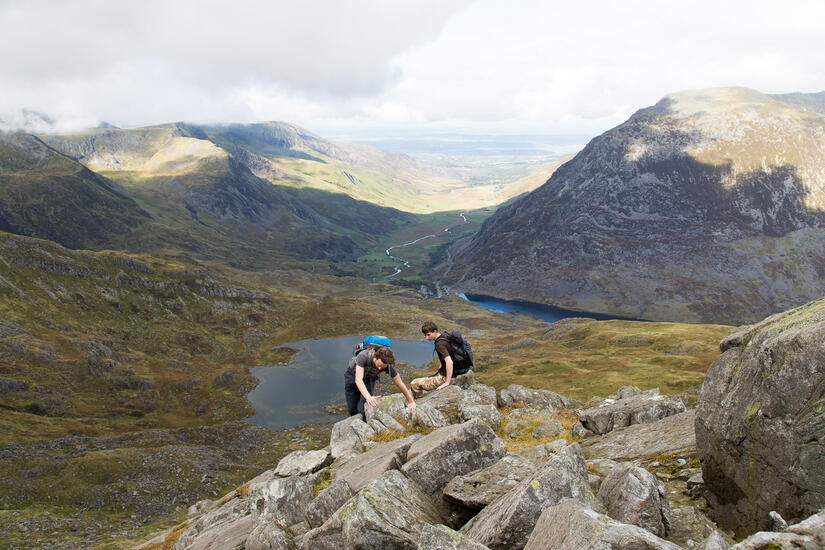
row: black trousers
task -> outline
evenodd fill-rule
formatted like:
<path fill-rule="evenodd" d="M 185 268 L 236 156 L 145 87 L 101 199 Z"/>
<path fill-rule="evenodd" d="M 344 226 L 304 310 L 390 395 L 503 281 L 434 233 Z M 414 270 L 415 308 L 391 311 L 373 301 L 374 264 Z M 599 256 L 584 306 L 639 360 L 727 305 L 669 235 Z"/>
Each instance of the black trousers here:
<path fill-rule="evenodd" d="M 344 376 L 345 380 L 345 394 L 348 412 L 349 417 L 360 413 L 363 420 L 366 421 L 364 412 L 365 400 L 355 383 L 355 376 L 353 372 L 346 368 Z M 372 395 L 374 386 L 378 378 L 364 378 L 364 383 L 370 395 Z"/>

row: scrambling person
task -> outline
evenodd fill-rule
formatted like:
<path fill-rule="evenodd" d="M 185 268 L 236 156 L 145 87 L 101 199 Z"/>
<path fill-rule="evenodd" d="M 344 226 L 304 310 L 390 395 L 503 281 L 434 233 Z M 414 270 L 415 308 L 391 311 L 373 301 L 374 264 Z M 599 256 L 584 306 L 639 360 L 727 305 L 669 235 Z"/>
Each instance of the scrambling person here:
<path fill-rule="evenodd" d="M 431 391 L 436 391 L 444 388 L 451 384 L 453 377 L 454 365 L 452 356 L 453 352 L 453 348 L 450 342 L 445 338 L 443 338 L 435 323 L 431 321 L 426 321 L 421 328 L 423 334 L 426 340 L 430 342 L 434 342 L 436 352 L 440 362 L 440 369 L 432 376 L 413 379 L 410 386 L 414 397 L 420 397 L 425 393 Z"/>
<path fill-rule="evenodd" d="M 377 396 L 373 395 L 374 385 L 378 381 L 380 373 L 386 370 L 392 380 L 401 391 L 407 400 L 409 409 L 414 410 L 416 406 L 413 396 L 409 391 L 395 368 L 395 357 L 391 348 L 383 346 L 370 346 L 356 354 L 345 373 L 345 394 L 349 416 L 360 414 L 365 421 L 364 403 L 370 406 L 377 406 Z"/>

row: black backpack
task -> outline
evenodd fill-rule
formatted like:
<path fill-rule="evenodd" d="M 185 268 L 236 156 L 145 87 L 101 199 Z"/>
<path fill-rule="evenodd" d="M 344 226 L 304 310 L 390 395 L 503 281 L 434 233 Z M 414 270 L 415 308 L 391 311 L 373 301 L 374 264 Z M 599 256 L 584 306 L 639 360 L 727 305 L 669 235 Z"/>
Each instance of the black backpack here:
<path fill-rule="evenodd" d="M 473 366 L 473 353 L 470 345 L 459 331 L 449 332 L 445 331 L 438 337 L 445 339 L 451 345 L 452 351 L 451 356 L 453 363 L 453 376 L 464 374 Z"/>

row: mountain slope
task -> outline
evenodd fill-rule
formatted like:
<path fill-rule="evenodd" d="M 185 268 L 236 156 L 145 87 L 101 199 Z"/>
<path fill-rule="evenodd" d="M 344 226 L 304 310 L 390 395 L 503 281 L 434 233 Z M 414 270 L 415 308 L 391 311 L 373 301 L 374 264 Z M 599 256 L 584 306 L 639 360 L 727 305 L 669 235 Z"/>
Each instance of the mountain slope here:
<path fill-rule="evenodd" d="M 825 119 L 820 115 L 748 89 L 727 88 L 671 94 L 652 107 L 638 111 L 625 123 L 595 139 L 571 161 L 559 168 L 545 185 L 489 218 L 479 233 L 450 250 L 454 263 L 449 275 L 457 290 L 541 302 L 588 311 L 607 312 L 652 319 L 730 323 L 756 319 L 825 294 L 825 159 Z"/>
<path fill-rule="evenodd" d="M 149 219 L 149 215 L 117 185 L 49 147 L 36 137 L 26 134 L 5 134 L 0 131 L 0 230 L 52 240 L 73 248 L 92 248 L 119 241 Z"/>

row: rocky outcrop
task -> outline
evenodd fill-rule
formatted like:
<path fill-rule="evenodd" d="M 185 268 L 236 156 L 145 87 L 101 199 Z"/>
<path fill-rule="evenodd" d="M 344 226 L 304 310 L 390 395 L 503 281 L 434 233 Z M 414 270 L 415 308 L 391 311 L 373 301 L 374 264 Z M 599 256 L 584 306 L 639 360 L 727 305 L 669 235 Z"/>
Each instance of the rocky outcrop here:
<path fill-rule="evenodd" d="M 400 468 L 407 460 L 408 450 L 421 436 L 418 434 L 381 445 L 362 454 L 354 457 L 332 473 L 335 479 L 345 481 L 354 493 L 359 491 L 375 479 L 387 471 Z"/>
<path fill-rule="evenodd" d="M 581 405 L 581 402 L 561 395 L 551 391 L 528 388 L 516 384 L 512 384 L 505 389 L 501 391 L 500 396 L 501 405 L 505 407 L 517 407 L 530 406 L 537 408 L 549 409 L 553 411 L 564 409 L 574 408 Z"/>
<path fill-rule="evenodd" d="M 752 90 L 728 88 L 673 93 L 651 107 L 639 110 L 626 122 L 591 141 L 574 159 L 561 166 L 544 185 L 520 199 L 498 209 L 472 237 L 456 243 L 449 249 L 452 266 L 445 281 L 456 291 L 550 304 L 575 310 L 598 312 L 655 320 L 737 324 L 754 321 L 822 295 L 825 266 L 822 243 L 825 238 L 825 175 L 821 151 L 825 149 L 825 119 L 820 115 Z M 433 268 L 442 274 L 447 264 Z"/>
<path fill-rule="evenodd" d="M 535 471 L 536 465 L 528 460 L 516 454 L 508 454 L 494 464 L 467 474 L 454 477 L 443 490 L 444 499 L 474 512 L 478 512 L 486 506 L 509 492 L 517 485 Z"/>
<path fill-rule="evenodd" d="M 591 437 L 580 442 L 587 457 L 597 457 L 619 460 L 627 460 L 651 455 L 693 452 L 696 447 L 696 440 L 694 432 L 695 411 L 689 410 L 685 412 L 664 418 L 656 422 L 645 424 L 638 424 L 614 430 L 602 437 Z"/>
<path fill-rule="evenodd" d="M 275 470 L 275 474 L 282 477 L 297 476 L 303 475 L 315 472 L 330 464 L 332 460 L 330 452 L 326 450 L 317 450 L 311 451 L 297 450 L 284 457 L 278 464 Z"/>
<path fill-rule="evenodd" d="M 660 537 L 666 537 L 671 529 L 670 503 L 664 484 L 648 471 L 640 467 L 626 463 L 614 467 L 601 484 L 597 497 L 609 516 L 616 520 L 643 528 Z"/>
<path fill-rule="evenodd" d="M 769 512 L 773 511 L 790 520 L 801 519 L 825 507 L 825 346 L 825 298 L 769 319 L 736 338 L 726 340 L 727 348 L 711 365 L 702 389 L 695 422 L 697 450 L 701 461 L 706 492 L 715 510 L 715 517 L 723 527 L 744 533 L 772 527 Z"/>
<path fill-rule="evenodd" d="M 637 391 L 623 391 L 617 399 L 606 398 L 598 407 L 592 407 L 578 411 L 576 416 L 585 428 L 596 434 L 605 434 L 616 428 L 624 427 L 635 424 L 650 423 L 686 410 L 684 403 L 676 396 L 660 396 L 658 389 L 643 391 L 633 389 Z"/>

